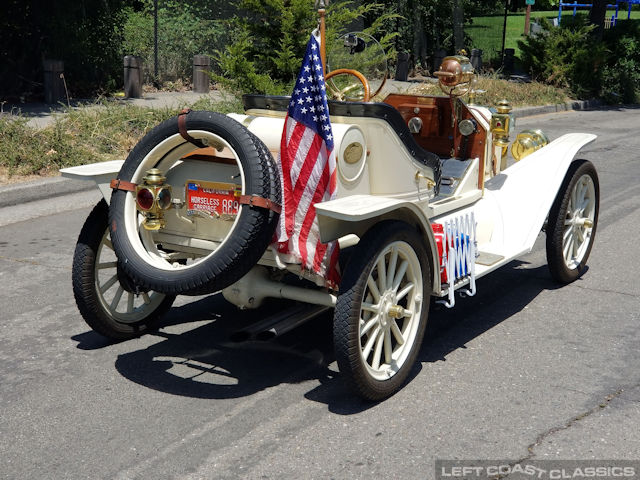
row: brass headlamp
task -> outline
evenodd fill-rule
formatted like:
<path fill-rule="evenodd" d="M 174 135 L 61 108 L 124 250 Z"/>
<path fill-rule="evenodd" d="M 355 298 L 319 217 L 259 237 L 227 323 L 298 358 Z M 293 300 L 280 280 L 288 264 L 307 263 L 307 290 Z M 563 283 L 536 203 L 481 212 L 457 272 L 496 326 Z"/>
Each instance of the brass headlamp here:
<path fill-rule="evenodd" d="M 548 144 L 549 140 L 546 134 L 541 130 L 538 129 L 534 130 L 525 130 L 518 134 L 511 148 L 511 152 L 514 159 L 518 161 L 533 153 Z"/>
<path fill-rule="evenodd" d="M 171 186 L 165 184 L 166 178 L 159 169 L 153 168 L 147 171 L 142 184 L 136 187 L 136 203 L 137 209 L 145 215 L 143 226 L 146 230 L 157 231 L 165 226 L 164 215 L 164 211 L 168 210 L 171 206 L 172 195 Z"/>

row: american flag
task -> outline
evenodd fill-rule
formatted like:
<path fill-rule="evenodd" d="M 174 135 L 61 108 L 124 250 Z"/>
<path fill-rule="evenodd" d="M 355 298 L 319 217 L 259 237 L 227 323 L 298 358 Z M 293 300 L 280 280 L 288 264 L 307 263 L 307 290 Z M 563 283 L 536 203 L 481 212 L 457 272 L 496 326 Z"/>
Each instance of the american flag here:
<path fill-rule="evenodd" d="M 280 162 L 282 184 L 283 206 L 278 227 L 276 231 L 279 255 L 286 261 L 300 263 L 303 267 L 324 277 L 328 285 L 335 288 L 340 280 L 337 270 L 338 247 L 336 242 L 325 244 L 320 241 L 318 223 L 314 204 L 336 198 L 336 159 L 326 94 L 319 40 L 315 31 L 309 40 L 301 70 L 296 82 L 288 110 L 281 141 Z"/>

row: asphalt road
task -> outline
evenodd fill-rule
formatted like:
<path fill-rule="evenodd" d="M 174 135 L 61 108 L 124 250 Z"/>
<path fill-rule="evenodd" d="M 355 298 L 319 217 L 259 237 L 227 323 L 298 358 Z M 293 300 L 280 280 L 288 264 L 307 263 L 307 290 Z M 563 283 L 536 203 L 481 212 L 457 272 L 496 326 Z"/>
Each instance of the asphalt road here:
<path fill-rule="evenodd" d="M 272 342 L 232 342 L 232 332 L 269 312 L 239 312 L 216 296 L 179 299 L 158 332 L 130 341 L 112 345 L 86 327 L 74 304 L 70 282 L 72 251 L 82 224 L 97 196 L 87 192 L 0 210 L 0 478 L 7 479 L 322 478 L 433 479 L 435 459 L 640 459 L 640 285 L 638 280 L 640 237 L 640 114 L 634 108 L 545 115 L 519 120 L 518 129 L 541 125 L 553 138 L 570 131 L 595 132 L 601 137 L 580 154 L 596 163 L 601 183 L 600 220 L 588 272 L 572 285 L 558 288 L 548 275 L 542 235 L 532 253 L 479 281 L 477 297 L 459 300 L 454 310 L 432 309 L 429 331 L 409 384 L 387 401 L 373 405 L 354 398 L 344 387 L 332 356 L 330 317 L 325 316 Z"/>

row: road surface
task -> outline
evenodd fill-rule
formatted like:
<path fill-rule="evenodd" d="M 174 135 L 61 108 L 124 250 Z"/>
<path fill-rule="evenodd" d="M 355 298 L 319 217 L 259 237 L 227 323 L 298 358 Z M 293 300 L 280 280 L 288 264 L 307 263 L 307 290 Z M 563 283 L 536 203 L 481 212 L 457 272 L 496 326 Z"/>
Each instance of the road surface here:
<path fill-rule="evenodd" d="M 433 479 L 435 459 L 640 459 L 640 241 L 640 114 L 632 108 L 545 115 L 519 120 L 518 129 L 542 126 L 553 138 L 570 131 L 595 132 L 600 138 L 580 154 L 596 163 L 601 183 L 600 223 L 587 274 L 573 284 L 559 289 L 547 273 L 543 235 L 530 254 L 478 282 L 478 296 L 459 300 L 455 309 L 433 308 L 428 333 L 410 381 L 397 395 L 377 405 L 355 399 L 343 386 L 332 355 L 330 317 L 325 316 L 272 342 L 232 342 L 234 331 L 269 312 L 239 312 L 217 296 L 179 299 L 156 333 L 114 345 L 88 329 L 74 305 L 70 279 L 73 248 L 82 224 L 97 196 L 93 191 L 0 210 L 0 479 L 72 479 L 337 478 Z"/>

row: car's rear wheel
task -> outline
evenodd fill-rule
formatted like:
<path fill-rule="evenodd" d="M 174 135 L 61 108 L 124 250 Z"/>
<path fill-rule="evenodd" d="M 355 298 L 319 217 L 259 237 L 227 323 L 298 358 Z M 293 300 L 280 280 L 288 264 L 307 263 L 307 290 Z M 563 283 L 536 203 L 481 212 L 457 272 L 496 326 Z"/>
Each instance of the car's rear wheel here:
<path fill-rule="evenodd" d="M 361 396 L 370 400 L 381 400 L 393 394 L 403 385 L 413 366 L 423 339 L 429 309 L 430 287 L 429 265 L 424 247 L 418 233 L 407 224 L 393 221 L 381 223 L 368 232 L 361 240 L 348 264 L 340 289 L 334 317 L 334 346 L 339 369 L 351 387 Z"/>
<path fill-rule="evenodd" d="M 599 181 L 595 168 L 591 162 L 584 160 L 576 160 L 569 168 L 549 215 L 546 231 L 546 251 L 548 264 L 552 277 L 560 283 L 569 283 L 575 280 L 584 272 L 593 244 L 595 237 L 599 211 Z"/>
<path fill-rule="evenodd" d="M 176 297 L 142 289 L 133 282 L 119 267 L 111 241 L 108 225 L 108 206 L 103 199 L 94 208 L 85 222 L 76 245 L 73 261 L 72 276 L 73 291 L 77 306 L 86 323 L 95 331 L 104 336 L 114 340 L 123 340 L 136 337 L 146 332 L 171 306 Z"/>

